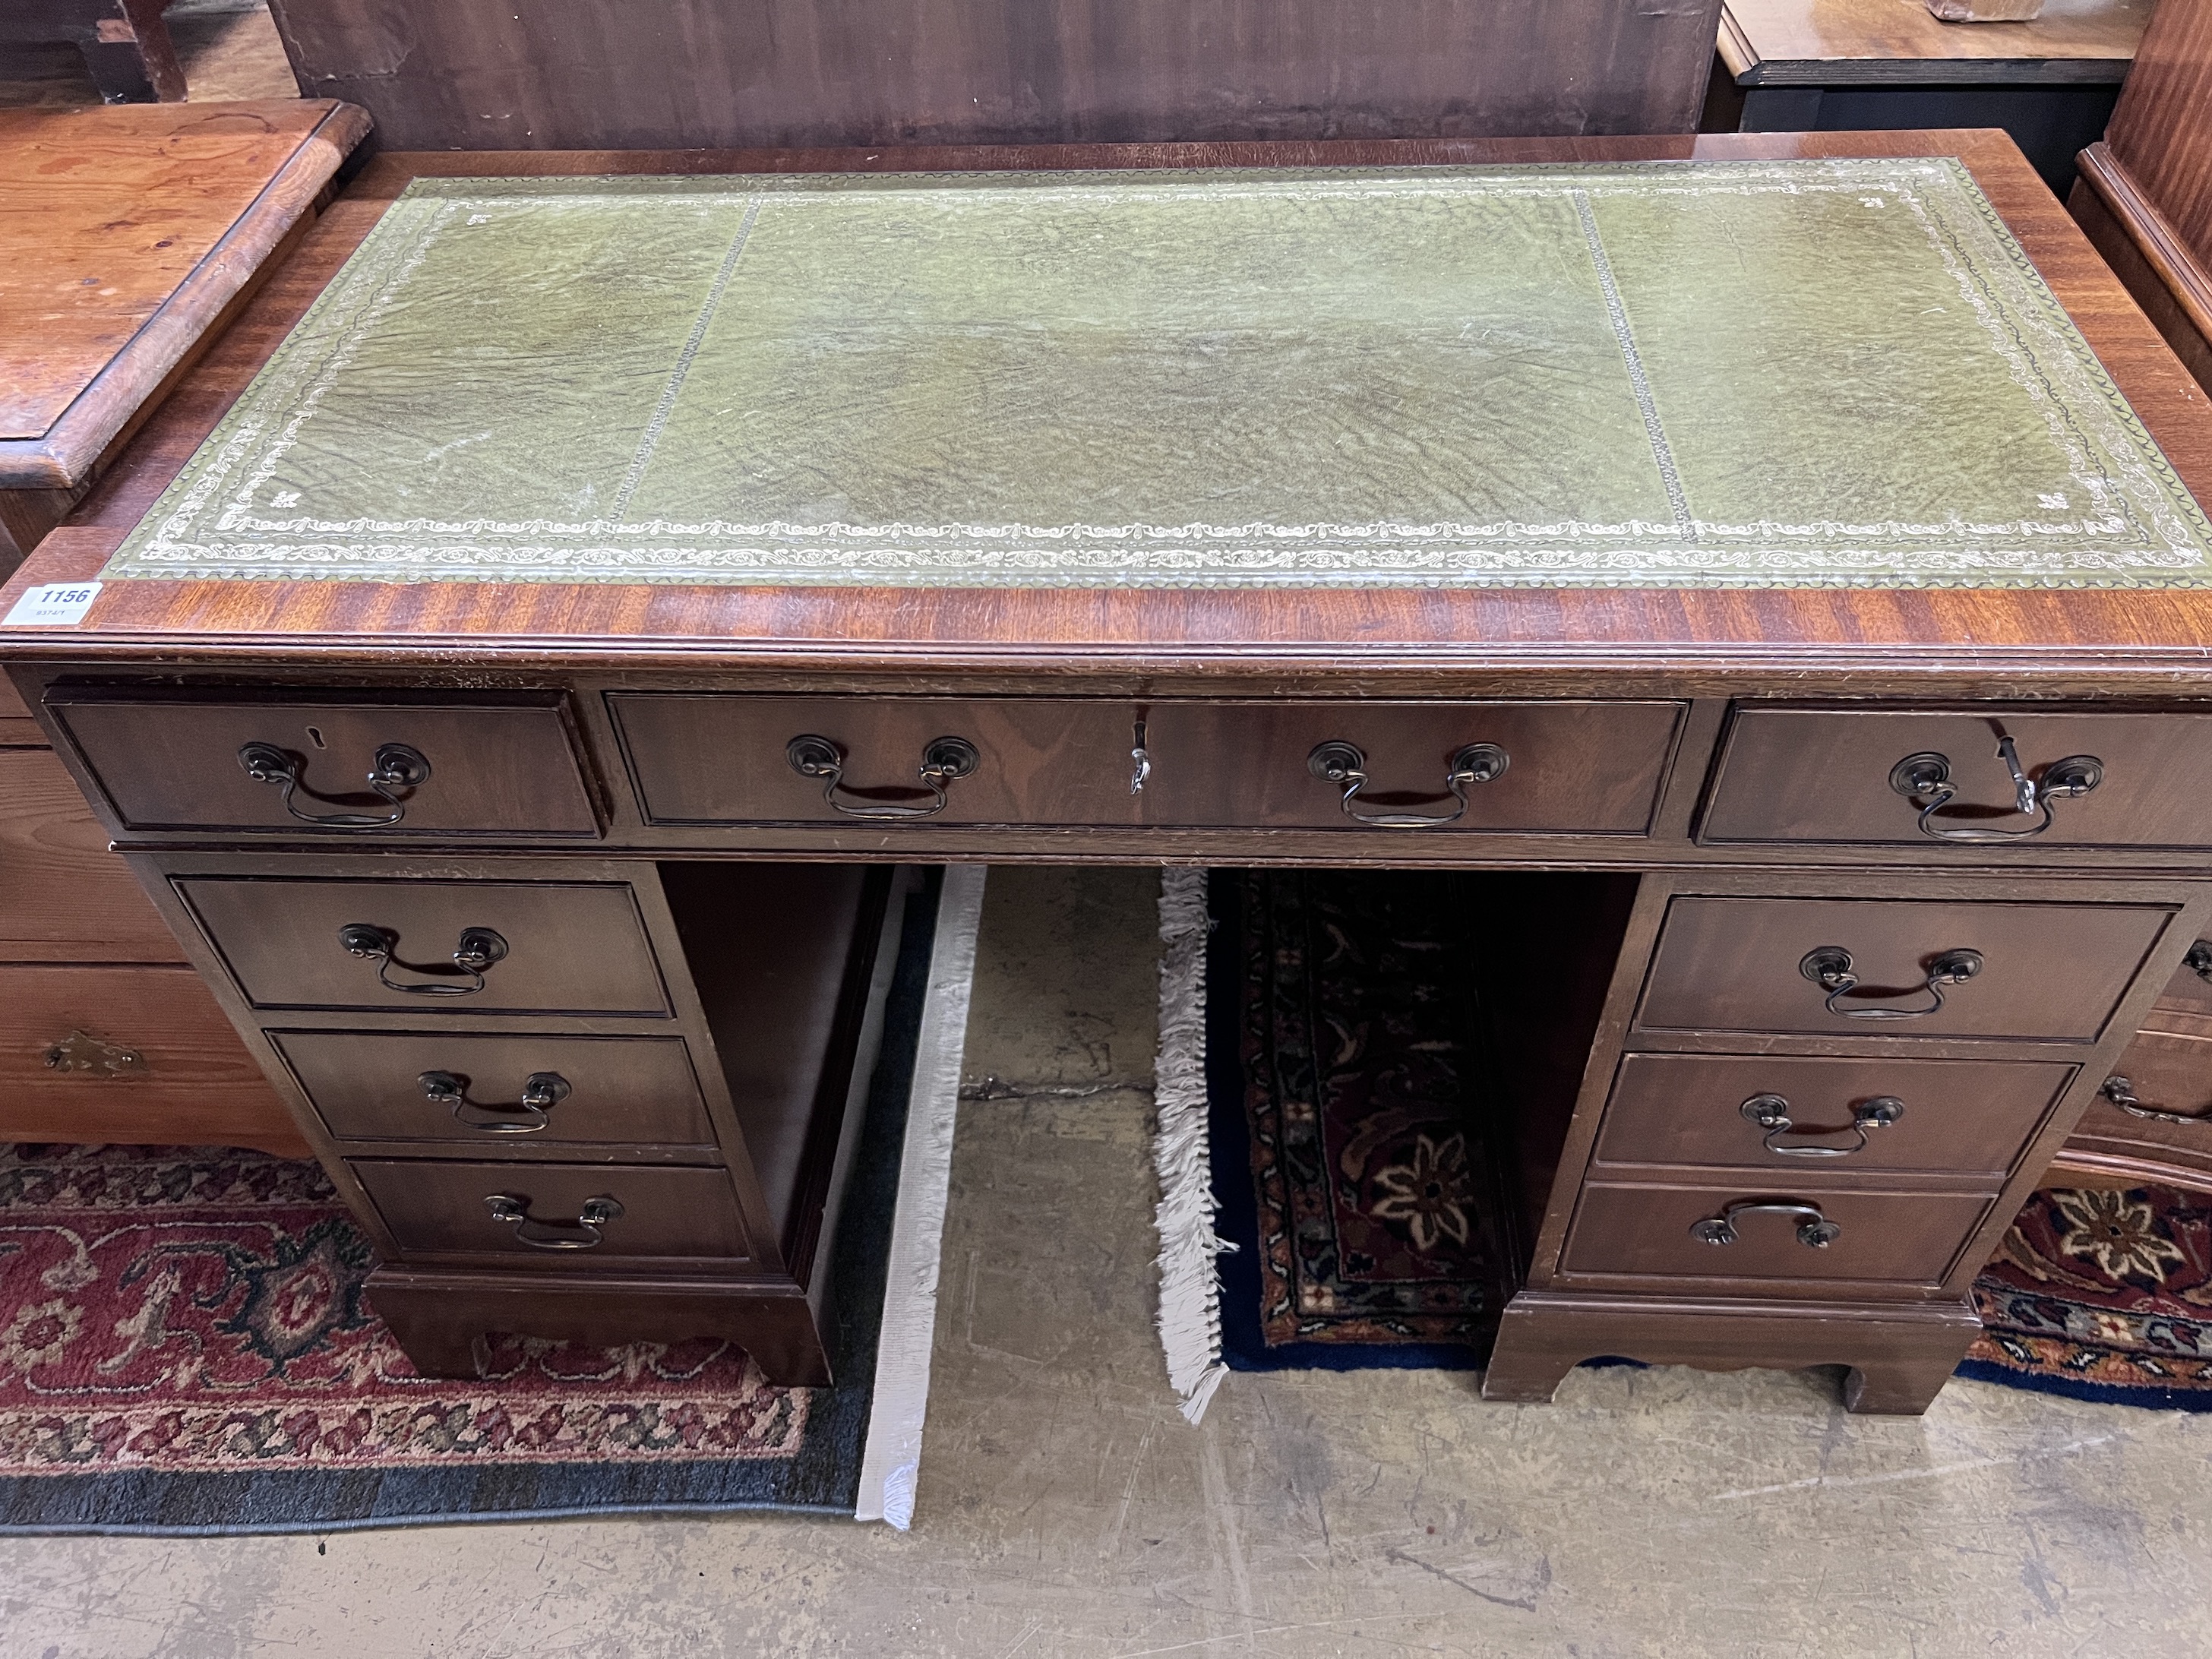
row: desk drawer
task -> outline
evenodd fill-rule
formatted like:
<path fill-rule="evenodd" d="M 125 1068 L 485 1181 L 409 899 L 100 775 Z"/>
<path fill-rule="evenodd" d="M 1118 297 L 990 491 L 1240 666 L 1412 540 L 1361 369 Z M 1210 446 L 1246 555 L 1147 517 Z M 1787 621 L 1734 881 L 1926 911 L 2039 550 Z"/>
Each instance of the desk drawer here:
<path fill-rule="evenodd" d="M 246 694 L 160 696 L 89 689 L 49 690 L 46 706 L 94 775 L 118 820 L 132 830 L 216 829 L 354 836 L 420 833 L 596 836 L 599 830 L 560 695 L 437 702 L 333 694 L 283 700 Z M 254 774 L 244 762 L 257 745 L 268 750 Z M 380 789 L 374 778 L 383 755 L 392 767 Z"/>
<path fill-rule="evenodd" d="M 1826 1191 L 1807 1187 L 1671 1187 L 1589 1182 L 1583 1188 L 1562 1264 L 1567 1273 L 1765 1280 L 1843 1280 L 1930 1287 L 1940 1284 L 1990 1206 L 1992 1195 L 1903 1194 Z M 1692 1231 L 1729 1216 L 1731 1205 L 1780 1204 L 1790 1207 L 1734 1212 L 1732 1243 L 1706 1243 Z M 1800 1228 L 1824 1221 L 1841 1230 L 1826 1247 L 1814 1248 L 1800 1239 Z"/>
<path fill-rule="evenodd" d="M 613 1260 L 689 1258 L 739 1263 L 748 1258 L 745 1237 L 728 1178 L 720 1170 L 562 1164 L 351 1160 L 353 1169 L 404 1254 L 493 1256 L 557 1270 L 588 1270 Z"/>
<path fill-rule="evenodd" d="M 1638 1054 L 1625 1056 L 1606 1111 L 1595 1157 L 1607 1163 L 1720 1165 L 1803 1175 L 1832 1169 L 1977 1175 L 1997 1185 L 2079 1069 L 2068 1064 Z"/>
<path fill-rule="evenodd" d="M 2128 1178 L 2139 1182 L 2165 1182 L 2212 1191 L 2212 1037 L 2145 1030 L 2130 1045 L 2100 1096 L 2081 1119 L 2068 1144 L 2068 1152 L 2085 1149 L 2132 1164 Z"/>
<path fill-rule="evenodd" d="M 668 1001 L 634 895 L 627 884 L 332 880 L 196 877 L 175 878 L 177 889 L 253 1005 L 263 1009 L 356 1009 L 471 1017 L 485 1013 L 667 1015 Z"/>
<path fill-rule="evenodd" d="M 681 1039 L 274 1030 L 269 1034 L 334 1138 L 347 1140 L 438 1140 L 489 1149 L 514 1146 L 666 1145 L 713 1149 L 717 1142 L 686 1048 Z"/>
<path fill-rule="evenodd" d="M 1146 738 L 1153 769 L 1144 793 L 1146 821 L 1163 824 L 1360 830 L 1642 835 L 1648 832 L 1681 708 L 1675 702 L 1164 702 L 1150 708 Z M 1336 744 L 1339 776 L 1317 775 L 1316 752 Z M 1453 781 L 1455 762 L 1480 744 L 1470 769 L 1482 780 Z M 1344 763 L 1356 768 L 1358 778 L 1341 775 Z"/>
<path fill-rule="evenodd" d="M 613 693 L 607 701 L 629 759 L 647 822 L 668 825 L 762 823 L 999 824 L 1003 823 L 1131 825 L 1140 822 L 1140 799 L 1129 790 L 1134 726 L 1132 705 L 1092 700 L 758 696 L 739 694 Z M 793 765 L 793 745 L 804 737 L 822 744 L 805 774 Z M 932 784 L 923 775 L 935 744 L 955 763 Z"/>
<path fill-rule="evenodd" d="M 2212 846 L 2212 820 L 2203 806 L 2212 788 L 2212 712 L 2071 713 L 1986 705 L 1967 712 L 1887 708 L 1743 708 L 1731 726 L 1701 835 L 1707 842 L 1799 842 L 1973 846 L 1986 853 L 2010 847 L 2086 846 L 2200 848 Z M 2008 736 L 2024 775 L 2039 783 L 2055 762 L 2085 756 L 2099 763 L 2101 780 L 2087 793 L 2051 800 L 2050 826 L 2030 837 L 1957 842 L 1961 832 L 2024 832 L 2036 828 L 2042 813 L 2017 811 L 2015 785 L 1996 745 Z M 1902 793 L 1891 781 L 1900 761 L 1923 754 L 1942 757 L 1954 795 L 1920 823 L 1932 796 Z"/>
<path fill-rule="evenodd" d="M 1907 1037 L 1960 1036 L 2094 1042 L 2172 914 L 2167 907 L 1684 896 L 1671 901 L 1638 1016 L 1638 1028 Z M 1948 958 L 1963 951 L 1980 958 L 1972 977 L 1944 983 Z"/>

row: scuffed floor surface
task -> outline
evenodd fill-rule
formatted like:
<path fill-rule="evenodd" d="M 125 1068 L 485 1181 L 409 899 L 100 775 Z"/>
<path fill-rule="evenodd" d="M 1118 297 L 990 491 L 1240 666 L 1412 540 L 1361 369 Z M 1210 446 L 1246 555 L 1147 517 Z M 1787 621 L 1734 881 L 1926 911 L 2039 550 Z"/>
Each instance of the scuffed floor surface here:
<path fill-rule="evenodd" d="M 2212 1651 L 2212 1419 L 2111 1408 L 1955 1382 L 1923 1420 L 1847 1419 L 1829 1376 L 1614 1370 L 1577 1372 L 1549 1408 L 1484 1405 L 1464 1375 L 1416 1372 L 1232 1376 L 1199 1431 L 1173 1412 L 1148 1327 L 1152 1194 L 1145 1159 L 1152 1026 L 1152 875 L 1139 872 L 1000 869 L 991 876 L 945 1252 L 937 1358 L 916 1531 L 751 1519 L 481 1527 L 289 1540 L 0 1540 L 0 1656 L 31 1659 L 291 1653 L 532 1659 L 854 1654 L 871 1659 L 1139 1659 L 1139 1656 L 1875 1656 L 2187 1654 Z"/>

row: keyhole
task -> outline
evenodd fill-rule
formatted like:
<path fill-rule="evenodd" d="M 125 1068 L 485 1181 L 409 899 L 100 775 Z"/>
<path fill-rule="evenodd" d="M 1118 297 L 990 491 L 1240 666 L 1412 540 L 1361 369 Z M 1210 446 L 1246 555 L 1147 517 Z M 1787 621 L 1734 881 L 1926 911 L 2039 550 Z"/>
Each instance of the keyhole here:
<path fill-rule="evenodd" d="M 322 733 L 318 727 L 311 726 L 306 728 L 308 736 L 315 747 L 319 750 L 327 748 L 327 744 Z"/>

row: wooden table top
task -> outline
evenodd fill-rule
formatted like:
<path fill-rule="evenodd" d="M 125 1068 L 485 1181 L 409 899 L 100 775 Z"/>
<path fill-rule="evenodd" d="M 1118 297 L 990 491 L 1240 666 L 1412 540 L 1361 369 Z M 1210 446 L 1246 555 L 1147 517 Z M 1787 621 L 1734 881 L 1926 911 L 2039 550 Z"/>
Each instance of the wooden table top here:
<path fill-rule="evenodd" d="M 1727 0 L 1722 15 L 1718 51 L 1729 72 L 1744 86 L 2115 82 L 2124 79 L 2153 10 L 2154 0 L 2046 0 L 2042 15 L 2028 22 L 1949 23 L 1936 20 L 1920 0 Z"/>
<path fill-rule="evenodd" d="M 534 672 L 567 666 L 842 678 L 884 685 L 951 676 L 963 684 L 1080 674 L 1168 690 L 1178 684 L 1523 690 L 1553 695 L 1636 686 L 1973 694 L 2009 689 L 2070 695 L 2136 690 L 2200 695 L 2212 658 L 2212 591 L 2165 589 L 880 589 L 111 580 L 82 623 L 0 634 L 0 656 L 50 660 L 404 668 L 434 678 L 493 664 Z M 2007 137 L 1990 131 L 1627 138 L 732 153 L 436 153 L 375 157 L 80 507 L 0 592 L 1 613 L 27 585 L 91 580 L 398 191 L 412 177 L 1004 167 L 1458 163 L 1951 154 L 1970 168 L 2192 491 L 2212 500 L 2212 405 Z"/>
<path fill-rule="evenodd" d="M 64 489 L 76 484 L 262 270 L 369 127 L 365 112 L 330 99 L 0 111 L 0 486 Z"/>

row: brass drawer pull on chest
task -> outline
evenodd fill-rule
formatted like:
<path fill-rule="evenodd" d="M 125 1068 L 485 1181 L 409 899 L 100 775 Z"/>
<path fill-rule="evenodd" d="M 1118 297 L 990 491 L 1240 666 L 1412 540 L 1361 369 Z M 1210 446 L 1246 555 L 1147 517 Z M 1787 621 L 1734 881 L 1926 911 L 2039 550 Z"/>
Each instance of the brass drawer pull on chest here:
<path fill-rule="evenodd" d="M 2100 1095 L 2123 1111 L 2141 1119 L 2169 1124 L 2204 1126 L 2212 1125 L 2212 1111 L 2193 1114 L 2172 1112 L 2146 1104 L 2136 1093 L 2133 1083 L 2126 1076 L 2116 1074 L 2106 1079 L 2099 1090 Z"/>
<path fill-rule="evenodd" d="M 1923 1017 L 1937 1012 L 1944 1006 L 1943 985 L 1961 983 L 1977 975 L 1984 965 L 1981 953 L 1970 949 L 1955 949 L 1942 952 L 1929 963 L 1922 987 L 1931 1000 L 1921 1007 L 1839 1007 L 1839 1000 L 1856 990 L 1859 984 L 1850 952 L 1838 946 L 1823 945 L 1807 953 L 1799 964 L 1802 975 L 1827 991 L 1824 1005 L 1827 1012 L 1841 1017 L 1875 1020 L 1894 1020 Z"/>
<path fill-rule="evenodd" d="M 532 1249 L 564 1251 L 590 1249 L 604 1243 L 603 1227 L 625 1213 L 620 1200 L 608 1194 L 585 1200 L 574 1222 L 542 1221 L 529 1215 L 529 1199 L 521 1195 L 500 1194 L 487 1195 L 483 1202 L 492 1218 L 514 1225 L 515 1241 Z"/>
<path fill-rule="evenodd" d="M 2183 959 L 2183 966 L 2207 982 L 2212 982 L 2212 940 L 2198 939 L 2193 943 Z"/>
<path fill-rule="evenodd" d="M 1752 1213 L 1771 1213 L 1801 1218 L 1795 1235 L 1801 1244 L 1812 1249 L 1825 1249 L 1841 1237 L 1841 1225 L 1826 1218 L 1816 1206 L 1799 1200 L 1739 1200 L 1728 1204 L 1720 1216 L 1700 1220 L 1691 1228 L 1691 1237 L 1711 1246 L 1727 1246 L 1737 1243 L 1739 1236 L 1735 1223 L 1739 1216 Z"/>
<path fill-rule="evenodd" d="M 240 765 L 255 781 L 282 787 L 282 804 L 292 817 L 307 824 L 333 828 L 395 827 L 404 820 L 407 806 L 401 795 L 426 782 L 432 770 L 425 757 L 406 744 L 387 743 L 377 747 L 367 781 L 374 793 L 387 803 L 390 810 L 381 816 L 345 812 L 319 815 L 303 811 L 295 800 L 295 792 L 304 792 L 313 799 L 336 803 L 336 799 L 307 788 L 301 780 L 305 762 L 274 744 L 257 741 L 242 745 L 237 755 Z"/>
<path fill-rule="evenodd" d="M 463 930 L 451 956 L 452 968 L 439 963 L 422 964 L 398 961 L 394 955 L 398 935 L 376 925 L 356 922 L 340 927 L 338 940 L 349 954 L 377 963 L 379 982 L 392 991 L 423 996 L 455 997 L 477 994 L 486 988 L 485 972 L 508 954 L 508 944 L 501 935 L 490 928 L 471 927 Z M 429 983 L 403 983 L 390 977 L 393 966 L 426 976 Z M 460 985 L 451 981 L 457 975 L 465 975 L 471 982 Z"/>
<path fill-rule="evenodd" d="M 1896 793 L 1920 805 L 1917 828 L 1930 837 L 1957 842 L 1984 842 L 2020 840 L 2039 836 L 2052 826 L 2055 800 L 2087 795 L 2104 781 L 2104 763 L 2096 757 L 2076 755 L 2057 760 L 2044 769 L 2040 781 L 2029 777 L 2021 766 L 2013 738 L 2002 736 L 1995 754 L 2006 766 L 2014 791 L 2014 811 L 2021 815 L 2041 814 L 2037 823 L 2018 830 L 1969 827 L 1936 823 L 1936 815 L 1955 798 L 1958 786 L 1951 780 L 1948 757 L 1934 751 L 1917 752 L 1899 761 L 1890 772 L 1889 783 Z"/>
<path fill-rule="evenodd" d="M 1365 826 L 1413 830 L 1446 826 L 1462 817 L 1469 805 L 1466 791 L 1471 786 L 1491 782 L 1505 773 L 1510 763 L 1508 751 L 1494 743 L 1477 743 L 1462 747 L 1452 757 L 1443 782 L 1457 804 L 1449 813 L 1431 815 L 1402 812 L 1364 812 L 1355 806 L 1355 799 L 1369 782 L 1364 750 L 1352 743 L 1339 739 L 1322 742 L 1310 753 L 1308 767 L 1312 776 L 1342 789 L 1340 805 L 1344 815 Z"/>
<path fill-rule="evenodd" d="M 938 737 L 926 746 L 916 773 L 933 798 L 928 804 L 882 803 L 854 805 L 839 799 L 845 755 L 840 746 L 819 735 L 805 734 L 793 738 L 787 745 L 787 758 L 793 769 L 802 776 L 823 781 L 823 801 L 843 816 L 869 819 L 908 818 L 932 816 L 942 811 L 948 803 L 949 784 L 975 772 L 981 757 L 973 744 L 957 736 Z M 847 792 L 864 799 L 863 791 Z"/>
<path fill-rule="evenodd" d="M 527 1078 L 517 1106 L 489 1106 L 467 1099 L 468 1077 L 449 1072 L 425 1071 L 416 1079 L 426 1098 L 434 1104 L 449 1106 L 454 1121 L 471 1129 L 490 1134 L 520 1134 L 538 1133 L 550 1126 L 550 1109 L 570 1095 L 571 1085 L 557 1073 L 540 1072 Z"/>
<path fill-rule="evenodd" d="M 1905 1115 L 1905 1103 L 1895 1097 L 1883 1096 L 1868 1099 L 1855 1105 L 1850 1128 L 1856 1133 L 1855 1143 L 1845 1146 L 1778 1144 L 1780 1137 L 1791 1133 L 1840 1133 L 1844 1131 L 1799 1130 L 1790 1117 L 1790 1103 L 1782 1096 L 1765 1092 L 1745 1100 L 1739 1109 L 1743 1117 L 1766 1131 L 1762 1144 L 1767 1151 L 1783 1156 L 1818 1158 L 1844 1158 L 1861 1151 L 1868 1145 L 1869 1132 L 1895 1124 Z"/>

